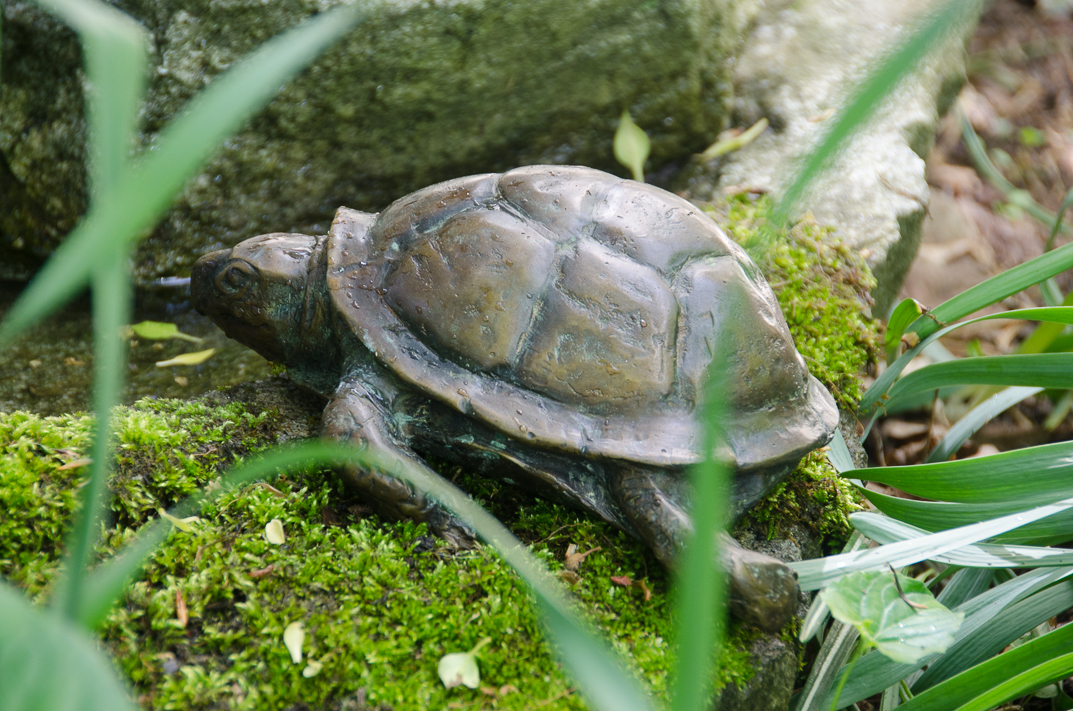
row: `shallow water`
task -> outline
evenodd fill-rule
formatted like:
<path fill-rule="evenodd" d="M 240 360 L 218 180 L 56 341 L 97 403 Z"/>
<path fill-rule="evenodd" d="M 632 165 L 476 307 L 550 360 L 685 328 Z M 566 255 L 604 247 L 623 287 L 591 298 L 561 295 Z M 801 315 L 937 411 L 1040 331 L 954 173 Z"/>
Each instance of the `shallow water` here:
<path fill-rule="evenodd" d="M 145 397 L 188 398 L 216 388 L 265 377 L 270 374 L 270 364 L 255 352 L 228 338 L 210 321 L 191 308 L 187 286 L 137 290 L 133 323 L 148 320 L 176 323 L 182 332 L 205 339 L 200 344 L 179 340 L 157 341 L 132 339 L 129 357 L 128 383 L 122 399 L 127 404 Z M 93 365 L 90 301 L 87 294 L 49 317 L 46 322 L 22 336 L 17 343 L 0 354 L 0 412 L 27 410 L 46 415 L 90 409 Z M 156 363 L 186 352 L 202 350 L 215 347 L 216 353 L 201 365 L 157 367 Z M 0 319 L 7 312 L 23 287 L 22 283 L 0 281 Z"/>

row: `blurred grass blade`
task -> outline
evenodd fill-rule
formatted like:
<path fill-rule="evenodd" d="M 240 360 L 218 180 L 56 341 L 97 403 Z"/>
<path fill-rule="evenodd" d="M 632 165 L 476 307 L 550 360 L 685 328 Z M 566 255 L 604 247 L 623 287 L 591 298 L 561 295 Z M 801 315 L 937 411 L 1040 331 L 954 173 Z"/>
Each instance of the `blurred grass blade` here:
<path fill-rule="evenodd" d="M 137 706 L 115 674 L 113 664 L 99 644 L 81 630 L 59 616 L 32 605 L 21 592 L 0 581 L 0 709 L 7 711 L 137 711 Z"/>
<path fill-rule="evenodd" d="M 1062 221 L 1067 210 L 1073 206 L 1073 188 L 1070 188 L 1065 195 L 1057 214 L 1054 219 L 1052 229 L 1045 246 L 1045 251 L 1051 251 L 1057 234 L 1064 224 Z"/>
<path fill-rule="evenodd" d="M 794 210 L 805 189 L 830 162 L 852 135 L 866 123 L 903 78 L 916 68 L 918 64 L 952 32 L 964 25 L 980 10 L 977 0 L 948 0 L 908 32 L 902 45 L 879 61 L 858 87 L 854 95 L 832 121 L 832 126 L 817 147 L 809 153 L 772 212 L 771 222 L 777 224 L 785 221 Z"/>
<path fill-rule="evenodd" d="M 95 629 L 105 618 L 139 573 L 156 548 L 165 541 L 173 526 L 164 519 L 158 519 L 140 528 L 136 537 L 112 558 L 101 563 L 85 573 L 82 589 L 73 618 L 75 622 L 87 629 Z"/>
<path fill-rule="evenodd" d="M 979 543 L 962 547 L 950 552 L 934 556 L 932 560 L 953 566 L 985 568 L 1064 567 L 1073 566 L 1073 551 L 1063 548 Z M 853 526 L 864 535 L 882 544 L 914 539 L 928 535 L 928 531 L 899 521 L 888 516 L 871 513 L 855 513 L 852 517 Z"/>
<path fill-rule="evenodd" d="M 1056 227 L 1069 232 L 1069 227 L 1061 223 L 1055 215 L 1035 202 L 1027 192 L 1019 189 L 1009 182 L 997 167 L 993 164 L 988 156 L 986 148 L 963 113 L 959 112 L 959 117 L 962 129 L 962 140 L 979 173 L 985 177 L 994 187 L 1001 191 L 1007 200 L 1014 203 L 1048 228 Z"/>
<path fill-rule="evenodd" d="M 955 634 L 955 645 L 951 647 L 951 653 L 957 649 L 957 645 L 977 634 L 988 634 L 997 618 L 1013 605 L 1066 578 L 1073 574 L 1073 569 L 1033 570 L 995 587 L 969 600 L 955 609 L 966 615 L 961 627 Z M 937 655 L 927 657 L 913 664 L 899 664 L 881 655 L 866 655 L 856 662 L 848 681 L 836 699 L 833 689 L 818 707 L 824 710 L 843 708 L 880 692 L 941 657 Z M 840 674 L 846 671 L 844 666 Z"/>
<path fill-rule="evenodd" d="M 716 652 L 722 644 L 725 579 L 719 564 L 718 535 L 727 521 L 730 496 L 729 469 L 716 453 L 725 441 L 723 425 L 725 376 L 722 357 L 717 356 L 710 366 L 704 415 L 705 441 L 701 451 L 709 453 L 705 461 L 692 468 L 693 504 L 691 511 L 694 532 L 679 555 L 675 588 L 675 610 L 677 649 L 671 684 L 672 705 L 675 711 L 703 711 L 708 708 Z"/>
<path fill-rule="evenodd" d="M 899 399 L 953 385 L 995 385 L 1066 389 L 1073 388 L 1073 353 L 1042 353 L 1025 355 L 985 356 L 932 364 L 914 371 L 896 382 L 888 392 L 888 404 L 895 408 Z"/>
<path fill-rule="evenodd" d="M 1044 685 L 1065 678 L 1073 672 L 1073 625 L 1066 625 L 1050 633 L 1021 645 L 917 695 L 900 708 L 906 711 L 987 711 Z"/>
<path fill-rule="evenodd" d="M 1073 495 L 1073 442 L 1060 442 L 985 456 L 955 461 L 894 467 L 881 467 L 858 470 L 859 479 L 883 483 L 919 497 L 945 502 L 1030 504 L 1051 501 Z"/>
<path fill-rule="evenodd" d="M 57 249 L 0 323 L 0 348 L 83 289 L 99 258 L 110 258 L 119 246 L 133 242 L 153 225 L 185 183 L 228 135 L 233 133 L 289 79 L 332 42 L 339 39 L 351 26 L 371 12 L 371 5 L 345 5 L 319 15 L 270 40 L 222 74 L 188 104 L 187 109 L 164 128 L 152 149 L 139 155 L 122 174 L 116 189 L 92 206 L 84 220 Z"/>
<path fill-rule="evenodd" d="M 77 619 L 83 590 L 82 581 L 99 534 L 106 506 L 104 498 L 107 491 L 107 479 L 111 466 L 111 411 L 119 401 L 127 366 L 127 341 L 121 337 L 121 327 L 129 321 L 132 296 L 127 269 L 127 253 L 123 250 L 109 262 L 101 262 L 93 276 L 94 379 L 93 402 L 96 415 L 91 453 L 92 462 L 88 484 L 79 491 L 81 505 L 66 539 L 64 562 L 54 588 L 53 604 L 70 619 Z"/>
<path fill-rule="evenodd" d="M 962 445 L 985 424 L 998 415 L 1026 399 L 1041 392 L 1044 388 L 1036 387 L 1009 387 L 985 400 L 959 419 L 950 429 L 925 460 L 930 463 L 945 461 L 955 454 Z"/>
<path fill-rule="evenodd" d="M 1056 503 L 959 528 L 932 534 L 917 539 L 884 545 L 870 550 L 796 562 L 788 564 L 798 573 L 800 589 L 808 591 L 821 588 L 846 575 L 856 572 L 872 570 L 888 565 L 901 568 L 963 546 L 983 540 L 1073 507 L 1073 498 L 1068 498 Z"/>

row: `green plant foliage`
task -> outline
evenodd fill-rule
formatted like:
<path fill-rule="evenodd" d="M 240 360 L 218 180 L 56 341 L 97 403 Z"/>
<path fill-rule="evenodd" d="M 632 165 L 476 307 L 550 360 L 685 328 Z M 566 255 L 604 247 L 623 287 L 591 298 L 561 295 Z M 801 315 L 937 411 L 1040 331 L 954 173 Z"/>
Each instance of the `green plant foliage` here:
<path fill-rule="evenodd" d="M 0 667 L 9 678 L 20 680 L 20 684 L 0 683 L 0 707 L 6 711 L 33 711 L 59 709 L 75 711 L 133 711 L 137 707 L 130 699 L 123 684 L 115 677 L 109 660 L 85 632 L 59 616 L 31 605 L 20 592 L 0 582 Z"/>
<path fill-rule="evenodd" d="M 620 117 L 619 124 L 613 139 L 613 150 L 616 160 L 624 166 L 630 169 L 633 179 L 639 182 L 644 182 L 644 165 L 649 155 L 651 145 L 650 140 L 645 131 L 634 123 L 628 111 L 624 111 Z"/>
<path fill-rule="evenodd" d="M 889 571 L 867 571 L 844 577 L 819 593 L 835 618 L 856 628 L 864 641 L 895 662 L 914 663 L 928 655 L 944 652 L 954 641 L 953 633 L 961 626 L 964 614 L 952 612 L 938 602 L 922 583 L 914 579 Z"/>

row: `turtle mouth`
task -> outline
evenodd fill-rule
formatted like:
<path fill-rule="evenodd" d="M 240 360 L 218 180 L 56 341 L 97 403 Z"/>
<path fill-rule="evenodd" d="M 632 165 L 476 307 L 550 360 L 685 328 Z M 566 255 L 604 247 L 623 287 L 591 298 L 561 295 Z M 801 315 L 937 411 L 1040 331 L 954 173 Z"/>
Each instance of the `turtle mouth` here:
<path fill-rule="evenodd" d="M 192 269 L 191 274 L 190 288 L 193 307 L 200 314 L 211 317 L 216 310 L 218 298 L 215 289 L 216 276 L 224 263 L 229 259 L 230 251 L 225 249 L 212 252 L 203 256 L 197 260 Z"/>

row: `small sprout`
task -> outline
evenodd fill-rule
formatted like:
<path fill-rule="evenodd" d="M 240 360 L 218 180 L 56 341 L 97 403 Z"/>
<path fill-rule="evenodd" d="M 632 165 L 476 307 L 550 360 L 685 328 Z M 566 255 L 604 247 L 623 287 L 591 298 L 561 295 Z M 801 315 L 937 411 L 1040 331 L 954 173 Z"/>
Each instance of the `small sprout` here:
<path fill-rule="evenodd" d="M 1021 144 L 1026 147 L 1032 148 L 1044 146 L 1047 142 L 1045 135 L 1040 129 L 1030 126 L 1026 126 L 1019 129 L 1019 140 Z"/>
<path fill-rule="evenodd" d="M 282 523 L 280 519 L 276 518 L 271 520 L 266 526 L 264 532 L 265 537 L 268 542 L 273 545 L 282 545 L 286 540 Z"/>
<path fill-rule="evenodd" d="M 171 515 L 162 509 L 158 509 L 158 513 L 162 518 L 171 522 L 174 527 L 184 532 L 191 532 L 193 529 L 191 524 L 198 522 L 200 522 L 200 518 L 196 516 L 187 517 L 181 519 Z"/>
<path fill-rule="evenodd" d="M 470 652 L 448 654 L 441 658 L 438 664 L 438 674 L 442 682 L 447 689 L 462 685 L 472 689 L 478 688 L 480 684 L 480 675 L 476 660 L 476 653 L 492 640 L 484 637 Z"/>
<path fill-rule="evenodd" d="M 618 127 L 614 135 L 613 146 L 614 156 L 619 163 L 631 170 L 634 180 L 644 183 L 644 165 L 649 155 L 651 145 L 650 140 L 646 133 L 632 121 L 629 111 L 625 110 L 621 115 Z"/>
<path fill-rule="evenodd" d="M 197 365 L 202 363 L 212 356 L 215 352 L 214 347 L 206 350 L 181 354 L 171 359 L 156 362 L 156 367 L 164 367 L 184 365 Z"/>
<path fill-rule="evenodd" d="M 706 161 L 727 153 L 738 150 L 755 140 L 769 125 L 767 118 L 761 118 L 756 124 L 744 131 L 738 130 L 734 132 L 724 132 L 715 143 L 708 148 L 700 155 L 701 159 Z"/>
<path fill-rule="evenodd" d="M 301 662 L 303 657 L 302 647 L 305 639 L 305 632 L 302 622 L 297 621 L 289 624 L 285 629 L 283 635 L 283 641 L 290 654 L 293 663 L 297 664 Z"/>
<path fill-rule="evenodd" d="M 201 343 L 203 339 L 180 332 L 175 324 L 169 323 L 150 321 L 145 321 L 129 326 L 129 333 L 148 340 L 157 340 L 180 339 L 195 343 Z"/>

